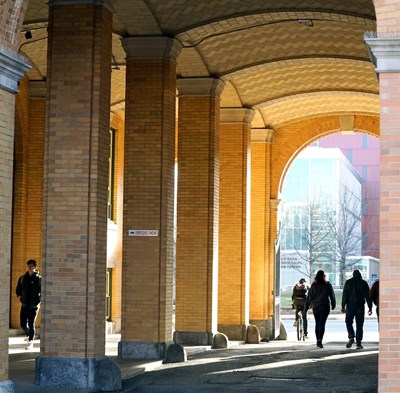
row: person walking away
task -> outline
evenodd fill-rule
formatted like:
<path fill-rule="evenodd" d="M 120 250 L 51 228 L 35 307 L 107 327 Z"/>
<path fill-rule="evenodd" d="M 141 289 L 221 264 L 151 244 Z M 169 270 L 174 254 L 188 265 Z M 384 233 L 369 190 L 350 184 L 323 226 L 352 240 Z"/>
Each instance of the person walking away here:
<path fill-rule="evenodd" d="M 324 270 L 319 270 L 316 275 L 308 294 L 305 307 L 305 312 L 312 307 L 313 313 L 315 320 L 315 333 L 317 341 L 317 348 L 323 348 L 322 340 L 324 336 L 326 323 L 328 317 L 331 309 L 334 310 L 336 306 L 336 297 L 332 286 L 328 280 L 327 282 Z"/>
<path fill-rule="evenodd" d="M 346 314 L 345 318 L 345 322 L 348 334 L 348 341 L 345 348 L 351 348 L 355 338 L 356 340 L 357 349 L 362 349 L 363 329 L 365 310 L 365 304 L 367 301 L 368 309 L 368 314 L 372 315 L 372 301 L 369 294 L 369 287 L 367 282 L 363 279 L 360 271 L 357 269 L 353 271 L 353 277 L 346 281 L 343 289 L 342 306 L 341 312 Z M 353 323 L 355 318 L 356 324 L 356 332 L 354 332 Z"/>
<path fill-rule="evenodd" d="M 378 323 L 379 321 L 379 279 L 375 281 L 370 290 L 370 297 L 373 303 L 376 307 L 376 311 Z"/>
<path fill-rule="evenodd" d="M 35 334 L 35 323 L 41 300 L 41 277 L 36 269 L 36 260 L 30 258 L 27 262 L 27 272 L 19 278 L 16 288 L 16 294 L 21 303 L 20 316 L 20 325 L 28 339 L 28 343 L 25 349 L 33 349 L 33 342 Z"/>
<path fill-rule="evenodd" d="M 309 288 L 306 282 L 305 278 L 301 278 L 298 283 L 293 286 L 292 299 L 292 304 L 295 311 L 295 326 L 297 326 L 298 320 L 298 313 L 301 312 L 302 314 L 304 337 L 308 339 L 308 328 L 307 313 L 305 310 L 305 305 Z"/>

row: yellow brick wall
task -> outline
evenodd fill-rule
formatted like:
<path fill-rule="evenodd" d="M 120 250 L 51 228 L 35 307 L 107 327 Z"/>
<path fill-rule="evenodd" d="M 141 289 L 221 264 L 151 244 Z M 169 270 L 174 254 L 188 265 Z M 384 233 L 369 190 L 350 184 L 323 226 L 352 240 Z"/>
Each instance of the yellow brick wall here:
<path fill-rule="evenodd" d="M 178 153 L 178 206 L 176 278 L 176 330 L 184 332 L 210 332 L 216 329 L 216 315 L 212 315 L 217 309 L 214 282 L 217 278 L 213 269 L 216 262 L 218 226 L 216 206 L 218 196 L 219 168 L 219 100 L 208 97 L 192 97 L 188 96 L 179 98 Z"/>
<path fill-rule="evenodd" d="M 221 123 L 220 128 L 220 183 L 219 230 L 218 307 L 218 324 L 241 325 L 248 323 L 248 285 L 249 245 L 246 236 L 248 215 L 247 206 L 249 202 L 247 188 L 250 181 L 250 135 L 249 126 L 245 124 Z"/>
<path fill-rule="evenodd" d="M 0 165 L 2 169 L 2 176 L 0 176 L 0 201 L 2 214 L 0 216 L 0 273 L 4 280 L 3 284 L 0 287 L 0 305 L 3 317 L 0 320 L 0 381 L 8 379 L 8 356 L 9 316 L 10 272 L 11 238 L 12 206 L 13 159 L 13 149 L 15 98 L 14 94 L 0 89 L 0 137 L 1 141 L 0 146 Z"/>

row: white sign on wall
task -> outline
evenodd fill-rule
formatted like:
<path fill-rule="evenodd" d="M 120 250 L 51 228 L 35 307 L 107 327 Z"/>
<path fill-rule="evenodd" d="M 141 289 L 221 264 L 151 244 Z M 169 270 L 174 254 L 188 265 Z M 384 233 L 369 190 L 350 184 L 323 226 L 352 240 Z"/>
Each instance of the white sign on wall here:
<path fill-rule="evenodd" d="M 128 236 L 143 237 L 151 237 L 158 236 L 158 230 L 135 230 L 132 229 L 128 230 Z"/>

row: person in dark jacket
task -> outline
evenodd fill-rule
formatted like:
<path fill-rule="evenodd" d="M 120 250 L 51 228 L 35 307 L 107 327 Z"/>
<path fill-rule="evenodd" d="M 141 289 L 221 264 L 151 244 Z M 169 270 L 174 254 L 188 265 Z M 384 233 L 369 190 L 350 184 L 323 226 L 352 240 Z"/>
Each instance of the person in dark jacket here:
<path fill-rule="evenodd" d="M 367 301 L 368 309 L 368 314 L 372 315 L 372 301 L 369 294 L 369 287 L 367 282 L 363 279 L 360 271 L 357 268 L 353 273 L 353 277 L 346 281 L 343 289 L 342 306 L 341 312 L 346 314 L 345 321 L 348 334 L 348 342 L 345 347 L 350 349 L 354 342 L 354 338 L 356 341 L 357 349 L 362 349 L 363 329 L 365 310 L 365 304 Z M 353 323 L 355 317 L 356 324 L 356 333 L 354 332 Z"/>
<path fill-rule="evenodd" d="M 370 290 L 370 296 L 372 301 L 375 305 L 376 307 L 376 312 L 378 321 L 379 323 L 379 279 L 375 281 Z"/>
<path fill-rule="evenodd" d="M 20 325 L 26 336 L 27 336 L 28 342 L 26 349 L 33 349 L 33 342 L 35 334 L 35 323 L 41 300 L 41 277 L 36 269 L 36 260 L 31 259 L 27 261 L 27 272 L 19 278 L 16 288 L 16 294 L 21 303 L 20 316 Z"/>
<path fill-rule="evenodd" d="M 308 295 L 305 307 L 305 311 L 312 307 L 313 313 L 315 320 L 315 331 L 317 342 L 317 348 L 323 348 L 322 342 L 325 331 L 326 322 L 330 312 L 330 309 L 334 310 L 336 306 L 336 297 L 332 286 L 328 280 L 327 282 L 324 270 L 319 270 L 316 275 L 314 281 L 311 286 Z"/>
<path fill-rule="evenodd" d="M 301 278 L 298 283 L 293 286 L 292 297 L 292 304 L 295 311 L 295 326 L 297 326 L 298 320 L 298 313 L 301 312 L 302 314 L 303 325 L 304 335 L 306 339 L 308 336 L 308 327 L 307 314 L 304 307 L 306 302 L 309 287 L 306 282 L 305 278 Z"/>

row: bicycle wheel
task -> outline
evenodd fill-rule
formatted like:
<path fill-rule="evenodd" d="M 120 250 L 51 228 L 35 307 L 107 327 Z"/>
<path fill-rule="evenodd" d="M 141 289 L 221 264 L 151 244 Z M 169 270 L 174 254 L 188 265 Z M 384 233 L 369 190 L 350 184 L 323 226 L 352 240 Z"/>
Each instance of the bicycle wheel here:
<path fill-rule="evenodd" d="M 301 318 L 298 318 L 297 321 L 297 338 L 299 342 L 302 338 L 302 333 L 303 329 L 302 326 L 302 322 Z"/>

